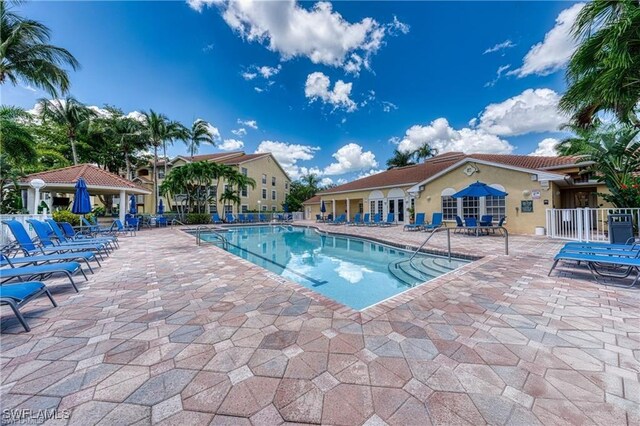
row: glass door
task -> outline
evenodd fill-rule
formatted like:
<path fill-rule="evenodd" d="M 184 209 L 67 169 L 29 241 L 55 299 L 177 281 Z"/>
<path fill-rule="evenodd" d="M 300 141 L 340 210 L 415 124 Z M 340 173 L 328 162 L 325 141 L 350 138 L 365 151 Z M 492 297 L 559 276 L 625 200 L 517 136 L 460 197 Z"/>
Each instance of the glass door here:
<path fill-rule="evenodd" d="M 404 199 L 397 199 L 397 218 L 396 218 L 398 223 L 403 223 L 404 221 Z"/>

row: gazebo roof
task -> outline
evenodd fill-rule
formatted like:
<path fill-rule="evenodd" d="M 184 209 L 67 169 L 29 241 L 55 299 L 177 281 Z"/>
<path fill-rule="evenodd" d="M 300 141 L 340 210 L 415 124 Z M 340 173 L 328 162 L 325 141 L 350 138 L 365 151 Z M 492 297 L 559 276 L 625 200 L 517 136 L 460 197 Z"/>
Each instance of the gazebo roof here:
<path fill-rule="evenodd" d="M 34 179 L 42 179 L 47 185 L 42 189 L 45 191 L 54 191 L 72 193 L 77 180 L 82 177 L 85 181 L 90 194 L 113 194 L 118 193 L 123 190 L 130 194 L 150 194 L 150 191 L 120 176 L 102 169 L 95 165 L 86 163 L 68 167 L 36 173 L 28 175 L 20 179 L 20 186 L 29 186 L 29 182 Z"/>

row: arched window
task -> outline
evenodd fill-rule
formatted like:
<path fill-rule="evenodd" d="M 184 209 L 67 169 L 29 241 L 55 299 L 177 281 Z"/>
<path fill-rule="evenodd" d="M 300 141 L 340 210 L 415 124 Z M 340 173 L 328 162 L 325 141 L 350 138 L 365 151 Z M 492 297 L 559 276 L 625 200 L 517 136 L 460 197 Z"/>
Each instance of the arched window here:
<path fill-rule="evenodd" d="M 493 215 L 493 221 L 496 222 L 506 215 L 506 197 L 500 197 L 488 196 L 485 201 L 485 205 L 486 215 Z M 499 184 L 490 184 L 489 186 L 504 192 L 506 192 L 504 187 Z"/>
<path fill-rule="evenodd" d="M 441 193 L 441 210 L 443 214 L 443 220 L 455 220 L 455 216 L 457 215 L 457 200 L 451 196 L 456 192 L 454 188 L 445 188 Z"/>
<path fill-rule="evenodd" d="M 372 216 L 377 213 L 383 214 L 383 204 L 384 194 L 378 190 L 374 190 L 369 194 L 370 208 L 370 212 Z"/>

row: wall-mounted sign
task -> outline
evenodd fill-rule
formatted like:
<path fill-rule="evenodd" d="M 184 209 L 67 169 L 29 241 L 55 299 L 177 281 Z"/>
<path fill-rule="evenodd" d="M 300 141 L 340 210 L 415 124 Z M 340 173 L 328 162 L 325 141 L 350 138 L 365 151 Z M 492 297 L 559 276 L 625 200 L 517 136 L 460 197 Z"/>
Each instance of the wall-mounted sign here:
<path fill-rule="evenodd" d="M 550 200 L 547 199 L 543 200 L 544 205 L 549 205 L 549 201 Z"/>
<path fill-rule="evenodd" d="M 478 171 L 477 167 L 471 164 L 468 164 L 463 170 L 463 171 L 467 176 L 471 176 L 472 175 Z"/>
<path fill-rule="evenodd" d="M 531 193 L 531 198 L 534 199 L 540 199 L 541 197 L 541 192 L 538 190 L 532 190 Z"/>
<path fill-rule="evenodd" d="M 525 213 L 529 213 L 533 212 L 533 200 L 521 200 L 521 212 Z"/>

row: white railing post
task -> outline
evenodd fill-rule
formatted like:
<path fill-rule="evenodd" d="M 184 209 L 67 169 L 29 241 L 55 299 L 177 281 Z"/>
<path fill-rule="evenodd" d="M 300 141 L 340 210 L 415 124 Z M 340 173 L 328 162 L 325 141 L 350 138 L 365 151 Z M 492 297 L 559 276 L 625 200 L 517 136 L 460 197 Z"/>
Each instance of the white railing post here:
<path fill-rule="evenodd" d="M 589 208 L 585 207 L 582 212 L 583 214 L 583 224 L 584 228 L 583 233 L 583 237 L 586 242 L 590 242 L 591 224 L 591 213 Z"/>

